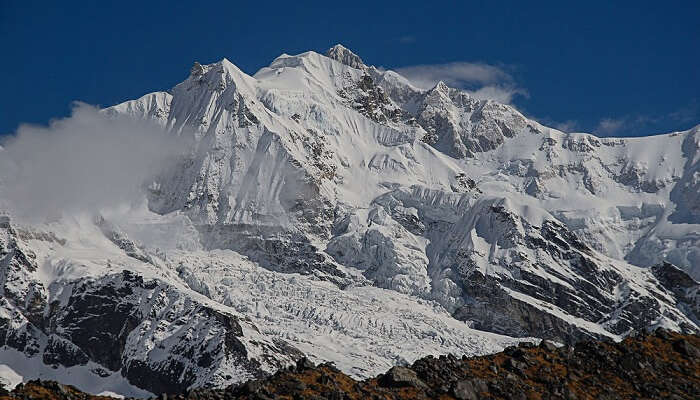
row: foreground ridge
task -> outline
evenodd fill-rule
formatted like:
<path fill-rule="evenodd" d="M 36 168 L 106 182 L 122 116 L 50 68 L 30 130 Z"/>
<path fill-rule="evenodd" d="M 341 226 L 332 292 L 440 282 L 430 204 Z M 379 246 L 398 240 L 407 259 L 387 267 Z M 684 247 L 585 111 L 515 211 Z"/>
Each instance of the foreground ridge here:
<path fill-rule="evenodd" d="M 658 329 L 652 334 L 633 335 L 618 343 L 607 341 L 584 341 L 572 346 L 559 347 L 548 341 L 542 341 L 538 347 L 528 342 L 506 348 L 503 352 L 487 356 L 461 359 L 453 356 L 427 357 L 419 360 L 409 367 L 397 366 L 378 376 L 364 381 L 353 380 L 330 364 L 315 365 L 306 359 L 300 360 L 295 367 L 279 371 L 272 376 L 223 389 L 195 389 L 178 395 L 161 395 L 161 398 L 190 399 L 424 399 L 432 398 L 457 399 L 628 399 L 636 398 L 655 399 L 692 399 L 700 397 L 700 337 L 696 335 L 684 335 Z M 47 381 L 31 381 L 17 387 L 0 399 L 106 399 L 106 397 L 87 395 L 70 386 Z"/>

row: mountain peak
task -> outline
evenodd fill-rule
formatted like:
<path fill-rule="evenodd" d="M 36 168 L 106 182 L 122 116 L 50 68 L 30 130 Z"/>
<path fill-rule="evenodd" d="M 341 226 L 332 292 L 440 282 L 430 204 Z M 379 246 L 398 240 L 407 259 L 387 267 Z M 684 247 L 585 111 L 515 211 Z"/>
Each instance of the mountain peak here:
<path fill-rule="evenodd" d="M 449 88 L 441 79 L 434 87 L 432 90 L 435 91 L 439 91 L 444 93 L 448 93 L 449 92 Z"/>
<path fill-rule="evenodd" d="M 595 338 L 621 339 L 630 332 L 661 326 L 688 333 L 700 332 L 698 301 L 700 209 L 700 131 L 645 138 L 605 139 L 547 129 L 507 105 L 480 98 L 436 80 L 433 88 L 414 88 L 399 74 L 368 66 L 347 48 L 337 44 L 324 55 L 314 52 L 280 56 L 250 77 L 226 59 L 194 65 L 192 74 L 167 92 L 158 92 L 103 110 L 106 116 L 153 120 L 169 134 L 140 142 L 150 128 L 104 153 L 104 141 L 92 133 L 104 126 L 96 119 L 68 121 L 56 131 L 68 141 L 39 143 L 33 131 L 17 136 L 0 154 L 0 324 L 0 353 L 12 351 L 11 369 L 23 373 L 22 380 L 78 374 L 89 388 L 136 397 L 200 387 L 229 387 L 251 377 L 271 374 L 305 356 L 329 362 L 363 380 L 381 372 L 376 369 L 429 354 L 488 354 L 531 336 L 567 343 Z M 148 169 L 131 178 L 119 174 L 84 174 L 83 170 L 135 159 L 140 153 Z M 1 215 L 16 208 L 32 220 L 48 222 L 19 226 Z M 122 125 L 121 118 L 105 127 L 116 133 L 139 125 Z M 46 163 L 45 148 L 58 151 L 48 161 L 69 159 L 69 163 Z M 56 211 L 30 216 L 40 205 Z M 76 149 L 73 126 L 80 130 L 80 147 Z M 102 211 L 103 219 L 88 218 Z M 83 149 L 96 149 L 85 157 Z"/>
<path fill-rule="evenodd" d="M 194 76 L 199 76 L 203 74 L 205 70 L 203 66 L 197 61 L 195 61 L 190 71 L 190 74 Z"/>
<path fill-rule="evenodd" d="M 366 66 L 361 58 L 357 55 L 347 48 L 340 44 L 336 44 L 336 45 L 332 47 L 326 52 L 326 56 L 353 68 L 362 69 L 366 68 Z"/>

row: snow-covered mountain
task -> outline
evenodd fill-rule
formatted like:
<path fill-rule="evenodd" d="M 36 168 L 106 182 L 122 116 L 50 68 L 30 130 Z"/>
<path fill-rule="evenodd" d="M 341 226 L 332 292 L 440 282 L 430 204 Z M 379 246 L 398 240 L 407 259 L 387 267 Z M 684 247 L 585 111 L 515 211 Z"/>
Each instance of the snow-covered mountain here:
<path fill-rule="evenodd" d="M 221 386 L 274 371 L 305 355 L 317 361 L 331 361 L 351 375 L 364 378 L 427 354 L 493 352 L 525 337 L 547 338 L 565 342 L 594 337 L 619 339 L 633 330 L 663 327 L 685 332 L 698 332 L 700 258 L 700 128 L 645 138 L 618 139 L 560 132 L 529 119 L 510 106 L 478 99 L 442 83 L 427 91 L 419 89 L 397 73 L 369 66 L 340 44 L 324 54 L 282 55 L 250 77 L 226 59 L 210 65 L 194 64 L 187 79 L 168 92 L 158 92 L 102 110 L 107 117 L 126 116 L 157 121 L 174 136 L 186 136 L 191 146 L 176 164 L 146 182 L 145 202 L 128 210 L 105 210 L 102 214 L 70 216 L 42 225 L 19 226 L 7 217 L 0 221 L 0 357 L 19 375 L 57 378 L 95 392 L 107 391 L 139 395 L 203 385 Z"/>

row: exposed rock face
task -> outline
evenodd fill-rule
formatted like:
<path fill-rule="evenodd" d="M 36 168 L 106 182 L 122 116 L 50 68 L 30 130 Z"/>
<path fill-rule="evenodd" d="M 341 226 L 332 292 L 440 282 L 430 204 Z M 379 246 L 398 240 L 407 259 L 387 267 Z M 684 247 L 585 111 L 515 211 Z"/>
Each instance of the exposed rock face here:
<path fill-rule="evenodd" d="M 399 122 L 403 118 L 409 117 L 402 109 L 394 104 L 385 92 L 383 88 L 375 83 L 371 75 L 367 74 L 362 76 L 361 80 L 354 85 L 340 90 L 338 94 L 342 97 L 349 100 L 349 105 L 366 117 L 380 124 L 395 123 Z"/>
<path fill-rule="evenodd" d="M 353 68 L 362 69 L 367 68 L 361 58 L 348 49 L 341 45 L 337 44 L 328 50 L 326 54 L 329 58 L 333 59 Z"/>
<path fill-rule="evenodd" d="M 149 279 L 128 270 L 95 278 L 89 277 L 63 282 L 46 289 L 35 274 L 37 267 L 7 220 L 3 220 L 0 243 L 2 295 L 0 299 L 0 345 L 23 353 L 30 358 L 40 358 L 43 363 L 57 367 L 85 366 L 101 376 L 120 374 L 133 385 L 154 393 L 177 389 L 181 391 L 192 385 L 216 384 L 247 377 L 259 377 L 301 356 L 297 350 L 281 341 L 274 343 L 259 337 L 257 344 L 249 344 L 238 317 L 207 305 L 165 282 Z M 259 360 L 249 355 L 249 348 L 254 351 L 264 358 Z M 102 228 L 109 225 L 102 219 L 98 219 Z"/>
<path fill-rule="evenodd" d="M 682 146 L 683 153 L 687 160 L 685 166 L 686 172 L 671 192 L 671 196 L 677 204 L 688 205 L 685 207 L 679 207 L 671 217 L 671 221 L 686 221 L 697 224 L 700 223 L 700 127 L 696 127 L 692 130 L 694 134 L 688 135 L 685 139 Z"/>
<path fill-rule="evenodd" d="M 47 304 L 47 291 L 43 284 L 32 279 L 31 275 L 38 267 L 35 261 L 36 255 L 17 240 L 17 232 L 11 227 L 9 218 L 0 216 L 0 310 L 4 311 L 0 316 L 0 345 L 12 347 L 29 356 L 37 354 L 41 349 L 41 339 L 37 337 L 38 327 L 43 323 L 43 311 Z"/>
<path fill-rule="evenodd" d="M 478 100 L 464 92 L 447 87 L 443 82 L 439 82 L 435 87 L 426 93 L 418 109 L 416 121 L 427 133 L 422 140 L 444 153 L 457 158 L 472 157 L 477 153 L 489 151 L 494 149 L 504 142 L 505 138 L 511 138 L 527 129 L 533 129 L 522 115 L 510 107 L 490 101 Z"/>
<path fill-rule="evenodd" d="M 672 289 L 667 279 L 643 270 L 626 267 L 601 257 L 561 223 L 544 219 L 538 227 L 515 213 L 506 201 L 476 200 L 467 195 L 436 199 L 436 193 L 399 190 L 386 195 L 376 201 L 377 206 L 366 214 L 356 214 L 341 221 L 337 228 L 337 235 L 330 243 L 327 250 L 338 262 L 355 266 L 365 271 L 365 276 L 380 286 L 436 300 L 453 313 L 456 318 L 470 322 L 474 328 L 515 336 L 539 336 L 565 342 L 584 338 L 623 335 L 632 330 L 644 328 L 664 320 L 688 332 L 696 331 L 697 310 L 683 305 L 697 302 L 698 283 L 686 276 L 684 291 Z M 484 252 L 488 252 L 489 265 L 483 262 Z M 404 212 L 422 210 L 412 217 Z M 449 242 L 438 239 L 449 236 Z"/>
<path fill-rule="evenodd" d="M 542 346 L 509 347 L 502 353 L 479 358 L 457 358 L 452 355 L 420 359 L 410 367 L 395 367 L 374 379 L 358 382 L 345 375 L 331 365 L 326 364 L 315 366 L 306 362 L 262 380 L 256 380 L 221 390 L 199 389 L 167 398 L 196 400 L 215 399 L 261 399 L 277 397 L 359 399 L 375 398 L 392 399 L 457 399 L 461 400 L 542 398 L 549 399 L 694 399 L 700 396 L 700 338 L 658 331 L 656 335 L 631 337 L 620 343 L 585 341 L 570 347 L 555 348 L 545 342 Z M 9 398 L 60 399 L 99 399 L 81 393 L 74 388 L 51 382 L 33 381 L 18 387 L 9 394 Z"/>
<path fill-rule="evenodd" d="M 314 273 L 318 273 L 326 280 L 334 282 L 340 286 L 346 286 L 353 282 L 353 278 L 337 266 L 330 257 L 309 241 L 308 237 L 275 229 L 265 230 L 258 229 L 254 226 L 227 225 L 219 226 L 207 226 L 199 227 L 205 246 L 212 249 L 223 248 L 233 249 L 247 256 L 261 265 L 273 271 L 288 273 L 298 273 L 306 275 Z"/>
<path fill-rule="evenodd" d="M 698 324 L 698 316 L 700 316 L 700 296 L 697 294 L 700 287 L 698 283 L 686 273 L 673 265 L 669 263 L 663 263 L 651 268 L 654 275 L 665 289 L 673 293 L 680 303 L 682 307 L 689 309 L 689 314 L 694 316 L 694 322 Z"/>

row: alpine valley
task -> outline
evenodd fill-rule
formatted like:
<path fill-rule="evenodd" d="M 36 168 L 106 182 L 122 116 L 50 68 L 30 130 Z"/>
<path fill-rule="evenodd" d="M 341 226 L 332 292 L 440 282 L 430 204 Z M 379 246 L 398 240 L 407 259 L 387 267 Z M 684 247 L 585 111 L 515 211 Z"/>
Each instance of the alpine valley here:
<path fill-rule="evenodd" d="M 201 387 L 219 388 L 270 374 L 307 357 L 315 363 L 330 362 L 354 379 L 364 379 L 431 354 L 482 355 L 497 352 L 518 342 L 545 339 L 564 344 L 589 339 L 621 340 L 632 332 L 662 328 L 685 333 L 698 333 L 700 324 L 700 125 L 686 131 L 641 138 L 600 138 L 586 133 L 564 133 L 531 120 L 513 108 L 440 83 L 426 91 L 394 72 L 369 66 L 349 50 L 338 44 L 325 54 L 282 55 L 251 77 L 225 59 L 211 65 L 194 64 L 187 79 L 167 92 L 157 92 L 101 110 L 106 119 L 126 117 L 156 121 L 174 138 L 186 136 L 188 146 L 173 166 L 164 169 L 143 185 L 143 201 L 122 208 L 67 215 L 37 224 L 26 224 L 10 215 L 0 216 L 0 376 L 11 385 L 34 378 L 57 380 L 88 392 L 143 397 Z"/>

